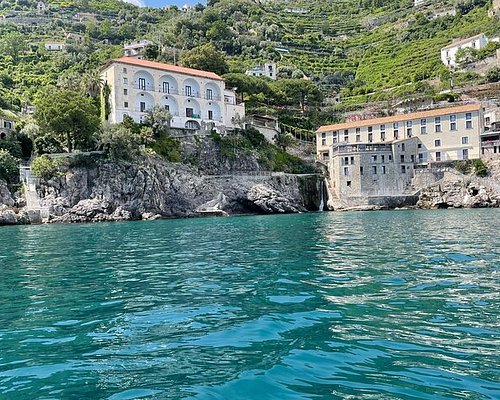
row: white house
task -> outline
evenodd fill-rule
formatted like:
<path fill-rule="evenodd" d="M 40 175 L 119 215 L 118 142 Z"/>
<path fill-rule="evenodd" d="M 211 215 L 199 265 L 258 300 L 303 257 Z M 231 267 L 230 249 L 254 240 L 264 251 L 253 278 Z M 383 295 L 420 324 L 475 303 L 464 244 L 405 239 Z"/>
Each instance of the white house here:
<path fill-rule="evenodd" d="M 151 42 L 147 40 L 140 40 L 142 41 L 138 41 L 125 44 L 123 52 L 124 52 L 124 56 L 127 57 L 142 58 L 145 49 Z"/>
<path fill-rule="evenodd" d="M 46 42 L 45 45 L 46 50 L 51 51 L 59 51 L 64 50 L 65 46 L 65 43 L 57 42 Z"/>
<path fill-rule="evenodd" d="M 277 78 L 277 70 L 276 65 L 274 62 L 270 61 L 263 65 L 259 65 L 251 69 L 246 71 L 245 74 L 249 76 L 264 76 L 274 80 L 278 79 Z"/>
<path fill-rule="evenodd" d="M 245 107 L 243 103 L 239 103 L 235 91 L 226 89 L 223 79 L 215 73 L 133 58 L 124 57 L 110 61 L 101 71 L 101 77 L 110 89 L 109 102 L 110 113 L 106 119 L 112 123 L 121 123 L 126 115 L 130 116 L 137 122 L 141 122 L 146 113 L 155 106 L 160 106 L 169 111 L 172 116 L 171 128 L 198 130 L 209 125 L 222 129 L 226 128 L 231 129 L 238 127 L 240 122 L 245 116 Z"/>
<path fill-rule="evenodd" d="M 485 47 L 488 43 L 488 37 L 481 33 L 481 34 L 469 38 L 457 40 L 453 42 L 441 49 L 441 59 L 444 64 L 450 67 L 456 67 L 456 56 L 457 52 L 461 49 L 468 48 L 480 49 Z"/>

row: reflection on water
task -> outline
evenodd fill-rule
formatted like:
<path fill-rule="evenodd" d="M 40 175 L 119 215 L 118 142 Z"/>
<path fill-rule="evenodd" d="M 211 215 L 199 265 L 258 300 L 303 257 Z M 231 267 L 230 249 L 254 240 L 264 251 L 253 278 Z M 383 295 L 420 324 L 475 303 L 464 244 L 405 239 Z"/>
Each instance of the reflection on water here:
<path fill-rule="evenodd" d="M 139 399 L 500 399 L 498 344 L 500 340 L 498 210 L 444 210 L 425 212 L 320 213 L 316 214 L 90 225 L 21 227 L 0 229 L 0 398 L 12 399 L 107 398 L 112 400 Z"/>

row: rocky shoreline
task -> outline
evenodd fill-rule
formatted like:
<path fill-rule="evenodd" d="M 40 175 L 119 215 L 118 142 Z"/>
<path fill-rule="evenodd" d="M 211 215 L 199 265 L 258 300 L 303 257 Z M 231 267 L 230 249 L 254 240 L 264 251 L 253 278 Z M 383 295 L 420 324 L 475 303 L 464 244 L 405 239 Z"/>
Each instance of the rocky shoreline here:
<path fill-rule="evenodd" d="M 207 175 L 188 165 L 163 161 L 156 157 L 146 157 L 135 163 L 101 161 L 92 166 L 62 169 L 56 177 L 39 182 L 38 191 L 41 206 L 50 213 L 46 223 L 78 223 L 160 219 L 169 218 L 198 217 L 220 215 L 295 213 L 318 210 L 321 200 L 319 187 L 322 183 L 321 175 L 298 175 L 261 173 L 253 171 L 235 174 L 224 170 L 218 175 Z M 500 207 L 500 159 L 488 161 L 490 176 L 483 178 L 472 175 L 463 175 L 457 172 L 446 174 L 440 179 L 421 188 L 416 208 L 425 209 L 456 208 L 483 208 Z M 0 225 L 16 225 L 42 222 L 40 211 L 26 211 L 24 198 L 21 192 L 12 193 L 4 182 L 0 182 Z M 357 207 L 349 211 L 362 211 L 387 209 L 381 206 Z"/>

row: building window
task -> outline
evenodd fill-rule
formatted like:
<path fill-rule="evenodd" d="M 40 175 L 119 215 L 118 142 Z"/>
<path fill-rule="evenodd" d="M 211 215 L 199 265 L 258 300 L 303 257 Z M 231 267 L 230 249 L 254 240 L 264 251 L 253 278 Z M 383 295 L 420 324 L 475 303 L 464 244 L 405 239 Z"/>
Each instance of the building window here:
<path fill-rule="evenodd" d="M 377 155 L 372 155 L 371 158 L 371 162 L 376 163 L 377 161 Z"/>
<path fill-rule="evenodd" d="M 138 83 L 139 89 L 142 90 L 146 90 L 146 79 L 144 78 L 139 78 Z"/>
<path fill-rule="evenodd" d="M 393 123 L 393 135 L 394 139 L 396 139 L 397 141 L 399 134 L 399 129 L 398 131 L 399 125 L 399 124 L 400 123 L 397 122 Z"/>
<path fill-rule="evenodd" d="M 350 161 L 351 165 L 355 164 L 354 163 L 354 157 L 351 156 Z"/>
<path fill-rule="evenodd" d="M 356 134 L 356 142 L 360 142 L 361 140 L 361 135 L 360 134 Z"/>
<path fill-rule="evenodd" d="M 351 187 L 351 183 L 353 183 L 351 181 L 347 181 L 347 187 Z"/>
<path fill-rule="evenodd" d="M 491 124 L 491 120 L 490 117 L 485 117 L 485 123 L 486 125 L 490 125 Z"/>
<path fill-rule="evenodd" d="M 326 138 L 326 132 L 323 132 L 321 135 L 322 138 Z"/>
<path fill-rule="evenodd" d="M 381 155 L 381 162 L 384 163 L 385 161 L 385 155 Z"/>
<path fill-rule="evenodd" d="M 464 160 L 468 160 L 469 158 L 469 156 L 468 149 L 462 149 L 462 159 Z"/>
<path fill-rule="evenodd" d="M 465 145 L 469 143 L 469 138 L 467 135 L 466 137 L 462 137 L 461 140 L 463 145 Z"/>
<path fill-rule="evenodd" d="M 123 73 L 126 74 L 127 74 L 127 68 L 124 67 L 123 69 Z"/>
<path fill-rule="evenodd" d="M 456 119 L 457 121 L 457 116 L 455 115 L 450 115 L 450 130 L 452 131 L 456 131 L 457 129 L 457 124 Z"/>
<path fill-rule="evenodd" d="M 321 144 L 323 145 L 321 146 L 326 146 L 326 139 L 322 139 Z"/>
<path fill-rule="evenodd" d="M 437 138 L 434 142 L 434 146 L 436 147 L 440 147 L 441 145 L 441 141 L 438 139 Z"/>
<path fill-rule="evenodd" d="M 349 165 L 349 157 L 344 157 L 343 160 L 343 165 Z"/>
<path fill-rule="evenodd" d="M 146 103 L 144 102 L 140 102 L 140 112 L 145 112 L 146 110 Z"/>
<path fill-rule="evenodd" d="M 404 153 L 405 149 L 405 143 L 402 143 L 401 145 L 401 149 Z"/>
<path fill-rule="evenodd" d="M 435 132 L 438 133 L 442 131 L 441 122 L 441 117 L 435 117 L 435 122 L 434 120 L 435 128 Z"/>
<path fill-rule="evenodd" d="M 400 155 L 400 162 L 403 163 L 405 162 L 405 156 L 404 155 Z"/>
<path fill-rule="evenodd" d="M 349 142 L 349 132 L 348 130 L 344 130 L 344 142 Z"/>
<path fill-rule="evenodd" d="M 124 85 L 128 84 L 128 78 L 127 77 L 123 77 L 123 84 L 126 84 Z"/>
<path fill-rule="evenodd" d="M 206 89 L 206 99 L 211 100 L 213 100 L 213 90 L 211 89 Z"/>
<path fill-rule="evenodd" d="M 422 148 L 422 144 L 420 143 L 417 145 L 418 149 L 421 149 Z"/>
<path fill-rule="evenodd" d="M 125 96 L 128 95 L 128 89 L 123 89 L 123 93 Z"/>
<path fill-rule="evenodd" d="M 465 114 L 466 118 L 466 129 L 471 129 L 473 128 L 472 117 L 472 113 L 467 113 Z"/>
<path fill-rule="evenodd" d="M 208 110 L 208 118 L 209 120 L 213 120 L 214 119 L 213 116 L 213 112 L 212 110 Z"/>
<path fill-rule="evenodd" d="M 128 102 L 124 102 L 124 108 L 128 108 L 129 104 Z"/>
<path fill-rule="evenodd" d="M 406 124 L 406 133 L 408 138 L 412 137 L 412 121 L 407 121 Z"/>
<path fill-rule="evenodd" d="M 390 162 L 391 160 L 392 162 L 392 155 L 389 155 L 388 157 Z"/>
<path fill-rule="evenodd" d="M 377 166 L 372 166 L 372 174 L 376 175 L 377 173 Z"/>
<path fill-rule="evenodd" d="M 186 85 L 185 88 L 185 95 L 188 96 L 192 96 L 192 87 L 188 85 Z"/>
<path fill-rule="evenodd" d="M 410 155 L 410 159 L 413 164 L 415 161 L 415 155 L 411 154 L 413 155 Z"/>
<path fill-rule="evenodd" d="M 380 125 L 380 139 L 381 141 L 385 141 L 386 139 L 386 126 L 384 125 Z"/>
<path fill-rule="evenodd" d="M 373 133 L 368 133 L 368 142 L 371 142 L 369 143 L 373 142 Z"/>
<path fill-rule="evenodd" d="M 386 174 L 386 166 L 384 166 L 386 165 L 382 166 L 382 174 Z"/>
<path fill-rule="evenodd" d="M 170 109 L 169 105 L 165 105 L 164 108 L 166 111 L 170 111 Z"/>
<path fill-rule="evenodd" d="M 186 108 L 186 117 L 191 117 L 189 118 L 193 117 L 194 113 L 193 112 L 193 108 Z"/>
<path fill-rule="evenodd" d="M 401 165 L 401 173 L 405 174 L 406 172 L 406 166 L 405 165 Z"/>
<path fill-rule="evenodd" d="M 421 119 L 420 133 L 423 134 L 427 134 L 427 120 L 425 119 Z"/>
<path fill-rule="evenodd" d="M 363 175 L 363 168 L 364 167 L 360 166 L 360 175 Z"/>
<path fill-rule="evenodd" d="M 348 176 L 349 172 L 349 168 L 348 167 L 344 167 L 343 172 L 344 172 L 344 176 Z"/>
<path fill-rule="evenodd" d="M 163 93 L 167 93 L 168 94 L 170 93 L 169 82 L 163 82 L 162 85 L 162 89 Z"/>
<path fill-rule="evenodd" d="M 441 152 L 436 152 L 435 155 L 435 160 L 437 161 L 441 161 Z"/>

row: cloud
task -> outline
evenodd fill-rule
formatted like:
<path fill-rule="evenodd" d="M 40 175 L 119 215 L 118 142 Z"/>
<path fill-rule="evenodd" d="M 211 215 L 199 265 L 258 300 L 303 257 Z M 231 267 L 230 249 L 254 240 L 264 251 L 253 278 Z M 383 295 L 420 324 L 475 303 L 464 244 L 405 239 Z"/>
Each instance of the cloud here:
<path fill-rule="evenodd" d="M 130 3 L 139 7 L 145 7 L 145 2 L 142 0 L 124 0 L 125 2 Z"/>

